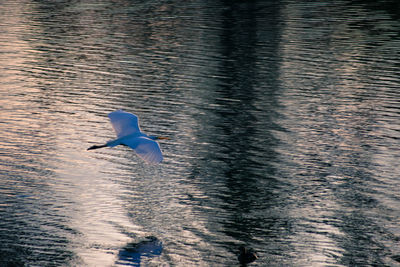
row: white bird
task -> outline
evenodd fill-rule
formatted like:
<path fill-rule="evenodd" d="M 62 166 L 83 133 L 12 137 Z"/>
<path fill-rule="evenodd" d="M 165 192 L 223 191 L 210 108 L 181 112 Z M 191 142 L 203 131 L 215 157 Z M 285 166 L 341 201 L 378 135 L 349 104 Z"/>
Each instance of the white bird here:
<path fill-rule="evenodd" d="M 86 150 L 96 149 L 106 147 L 114 147 L 118 145 L 123 145 L 128 146 L 133 149 L 142 159 L 148 163 L 153 164 L 160 163 L 163 159 L 162 153 L 159 144 L 154 140 L 161 139 L 169 139 L 165 137 L 149 136 L 141 132 L 139 125 L 138 118 L 136 115 L 121 110 L 117 110 L 108 114 L 108 116 L 115 131 L 118 138 L 110 141 L 103 145 L 93 145 Z"/>

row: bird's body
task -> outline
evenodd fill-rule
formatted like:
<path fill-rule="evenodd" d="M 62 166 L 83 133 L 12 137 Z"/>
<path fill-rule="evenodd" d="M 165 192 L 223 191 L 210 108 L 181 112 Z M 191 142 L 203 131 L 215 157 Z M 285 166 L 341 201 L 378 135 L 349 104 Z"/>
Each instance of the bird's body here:
<path fill-rule="evenodd" d="M 161 139 L 166 139 L 159 137 L 153 136 L 149 136 L 141 132 L 139 125 L 138 117 L 136 115 L 121 110 L 117 110 L 108 114 L 112 125 L 117 135 L 117 139 L 110 141 L 103 145 L 95 145 L 87 149 L 89 150 L 96 149 L 106 147 L 114 147 L 118 145 L 123 145 L 128 146 L 136 151 L 136 152 L 142 159 L 148 163 L 160 163 L 163 159 L 162 153 L 159 144 L 154 140 Z"/>

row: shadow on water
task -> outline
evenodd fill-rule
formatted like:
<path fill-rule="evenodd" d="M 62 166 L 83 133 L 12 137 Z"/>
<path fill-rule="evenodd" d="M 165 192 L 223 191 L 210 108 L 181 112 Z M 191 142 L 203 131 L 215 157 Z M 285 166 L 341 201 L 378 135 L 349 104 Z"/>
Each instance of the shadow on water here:
<path fill-rule="evenodd" d="M 252 241 L 251 235 L 258 229 L 264 228 L 261 218 L 246 215 L 257 209 L 263 210 L 270 202 L 273 195 L 269 190 L 273 188 L 274 182 L 273 177 L 275 169 L 267 162 L 274 159 L 273 143 L 274 139 L 271 134 L 265 141 L 260 139 L 257 132 L 269 129 L 259 129 L 257 123 L 257 111 L 255 103 L 259 94 L 273 95 L 273 93 L 257 88 L 259 80 L 257 76 L 257 35 L 259 28 L 264 26 L 257 23 L 257 6 L 255 1 L 247 3 L 230 5 L 223 15 L 221 42 L 221 46 L 223 58 L 220 69 L 222 75 L 216 101 L 220 109 L 215 111 L 217 119 L 212 123 L 215 123 L 215 128 L 219 130 L 218 135 L 225 139 L 220 143 L 223 154 L 215 159 L 224 163 L 223 177 L 227 191 L 221 194 L 222 206 L 227 209 L 232 217 L 226 225 L 224 230 L 227 234 L 244 242 Z M 263 157 L 261 161 L 255 160 L 252 155 L 262 141 L 263 151 L 267 157 Z M 258 188 L 259 179 L 268 181 L 265 188 Z M 270 80 L 272 86 L 266 90 L 276 90 Z M 266 114 L 273 114 L 267 110 Z M 260 169 L 264 170 L 261 174 Z"/>
<path fill-rule="evenodd" d="M 153 257 L 160 256 L 163 250 L 163 246 L 160 240 L 153 236 L 148 236 L 143 240 L 137 243 L 130 243 L 121 249 L 118 255 L 118 260 L 117 264 L 120 264 L 126 266 L 140 266 L 143 260 L 146 258 L 148 259 Z"/>
<path fill-rule="evenodd" d="M 278 58 L 268 61 L 264 57 L 266 53 L 276 55 L 279 36 L 278 19 L 279 7 L 272 3 L 248 2 L 226 2 L 224 11 L 221 15 L 220 50 L 221 60 L 218 71 L 217 87 L 210 88 L 215 96 L 212 105 L 216 107 L 206 110 L 208 120 L 198 124 L 207 125 L 197 136 L 201 143 L 210 144 L 211 149 L 207 150 L 198 164 L 193 170 L 193 176 L 207 180 L 204 190 L 211 200 L 210 207 L 220 210 L 208 219 L 211 231 L 220 231 L 232 239 L 224 245 L 232 253 L 236 252 L 239 244 L 248 244 L 265 248 L 265 241 L 278 233 L 281 238 L 289 228 L 289 222 L 276 211 L 280 197 L 275 194 L 278 183 L 275 177 L 277 171 L 273 164 L 276 154 L 274 149 L 277 142 L 270 130 L 282 130 L 273 122 L 277 115 L 276 111 L 278 104 L 274 97 L 278 88 Z M 266 51 L 260 48 L 259 43 L 269 44 Z M 260 69 L 260 62 L 267 67 L 268 71 Z"/>
<path fill-rule="evenodd" d="M 373 0 L 357 0 L 355 1 L 350 1 L 347 5 L 361 4 L 365 6 L 367 8 L 373 10 L 371 11 L 383 10 L 387 12 L 392 15 L 394 19 L 400 19 L 400 2 L 396 0 L 375 1 Z"/>

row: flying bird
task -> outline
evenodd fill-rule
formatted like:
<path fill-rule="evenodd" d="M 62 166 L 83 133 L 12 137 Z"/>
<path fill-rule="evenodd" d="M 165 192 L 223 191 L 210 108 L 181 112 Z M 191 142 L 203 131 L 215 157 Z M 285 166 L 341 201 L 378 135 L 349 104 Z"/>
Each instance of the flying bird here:
<path fill-rule="evenodd" d="M 118 138 L 110 141 L 105 144 L 101 145 L 93 145 L 86 150 L 91 150 L 106 147 L 114 147 L 118 145 L 123 145 L 128 146 L 134 150 L 144 161 L 151 164 L 155 164 L 160 163 L 163 159 L 162 153 L 159 144 L 154 140 L 163 139 L 169 139 L 165 137 L 151 136 L 147 135 L 141 132 L 139 125 L 139 121 L 137 116 L 131 113 L 126 112 L 121 110 L 117 110 L 108 114 L 108 116 L 115 131 Z"/>

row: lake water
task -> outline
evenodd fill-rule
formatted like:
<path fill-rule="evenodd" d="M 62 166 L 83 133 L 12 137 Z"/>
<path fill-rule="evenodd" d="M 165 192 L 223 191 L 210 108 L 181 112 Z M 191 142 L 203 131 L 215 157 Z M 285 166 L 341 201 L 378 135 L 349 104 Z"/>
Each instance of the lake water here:
<path fill-rule="evenodd" d="M 141 1 L 21 1 L 1 1 L 0 14 L 0 266 L 238 266 L 236 251 L 241 244 L 257 250 L 259 258 L 251 266 L 400 266 L 400 8 L 397 1 L 202 1 L 157 0 Z M 159 165 L 147 165 L 128 148 L 120 147 L 86 151 L 89 146 L 106 142 L 115 136 L 107 117 L 108 112 L 121 109 L 138 114 L 143 132 L 170 137 L 160 141 L 165 160 Z"/>

